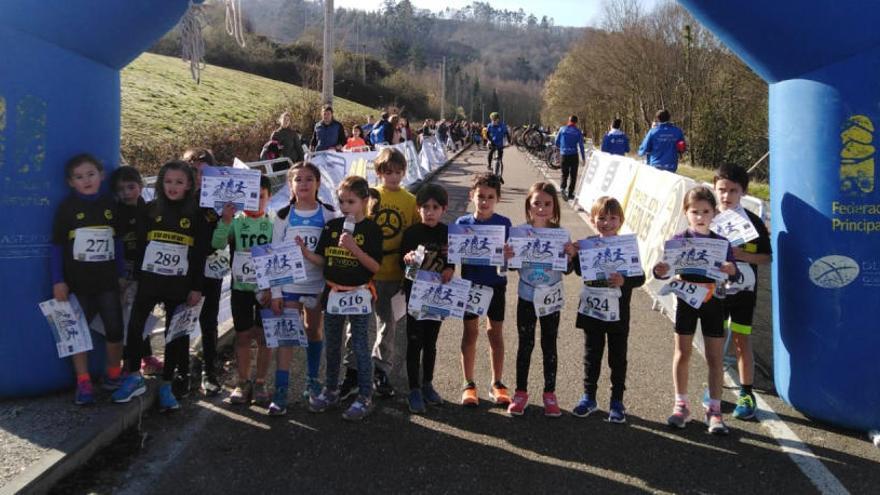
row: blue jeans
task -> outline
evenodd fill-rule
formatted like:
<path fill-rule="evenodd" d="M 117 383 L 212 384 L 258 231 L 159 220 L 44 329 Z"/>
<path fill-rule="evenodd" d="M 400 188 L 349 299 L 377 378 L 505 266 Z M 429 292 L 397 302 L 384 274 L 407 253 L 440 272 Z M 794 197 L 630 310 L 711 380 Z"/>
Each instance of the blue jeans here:
<path fill-rule="evenodd" d="M 368 341 L 368 326 L 373 314 L 359 315 L 336 315 L 325 312 L 324 319 L 324 330 L 326 361 L 326 382 L 328 389 L 334 390 L 338 389 L 340 368 L 342 357 L 342 348 L 345 324 L 346 318 L 350 323 L 351 343 L 357 365 L 357 374 L 359 395 L 368 398 L 372 396 L 372 363 Z"/>

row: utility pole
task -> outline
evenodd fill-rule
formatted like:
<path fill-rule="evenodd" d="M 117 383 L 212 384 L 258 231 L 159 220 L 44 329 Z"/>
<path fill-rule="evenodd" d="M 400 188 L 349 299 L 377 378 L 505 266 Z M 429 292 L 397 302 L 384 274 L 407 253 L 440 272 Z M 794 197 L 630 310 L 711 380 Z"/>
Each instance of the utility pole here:
<path fill-rule="evenodd" d="M 322 96 L 323 104 L 332 105 L 334 92 L 333 49 L 334 19 L 334 4 L 333 0 L 324 0 L 324 21 L 323 44 L 323 61 L 322 84 Z"/>
<path fill-rule="evenodd" d="M 441 93 L 440 116 L 440 121 L 445 120 L 446 91 L 446 57 L 444 56 L 442 60 L 441 69 Z"/>
<path fill-rule="evenodd" d="M 366 43 L 362 43 L 362 55 L 361 74 L 362 82 L 365 86 L 366 84 Z"/>

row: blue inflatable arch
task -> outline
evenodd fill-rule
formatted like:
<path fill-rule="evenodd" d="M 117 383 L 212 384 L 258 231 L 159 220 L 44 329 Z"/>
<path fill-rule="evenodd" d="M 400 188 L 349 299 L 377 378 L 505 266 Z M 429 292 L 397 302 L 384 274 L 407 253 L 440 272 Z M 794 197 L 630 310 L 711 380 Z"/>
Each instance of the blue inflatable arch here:
<path fill-rule="evenodd" d="M 757 1 L 678 0 L 769 84 L 772 236 L 774 253 L 773 280 L 774 369 L 776 388 L 785 400 L 807 415 L 847 427 L 866 429 L 880 427 L 880 328 L 877 311 L 880 306 L 880 188 L 877 183 L 874 140 L 880 120 L 880 8 L 870 2 L 855 0 L 791 0 Z"/>
<path fill-rule="evenodd" d="M 71 386 L 71 368 L 68 360 L 58 360 L 53 341 L 36 303 L 52 297 L 47 262 L 51 225 L 55 207 L 68 192 L 62 164 L 76 153 L 89 152 L 100 158 L 110 171 L 118 165 L 120 136 L 120 70 L 176 24 L 188 7 L 188 0 L 3 0 L 0 4 L 0 166 L 0 273 L 3 318 L 0 322 L 0 397 L 35 395 Z"/>

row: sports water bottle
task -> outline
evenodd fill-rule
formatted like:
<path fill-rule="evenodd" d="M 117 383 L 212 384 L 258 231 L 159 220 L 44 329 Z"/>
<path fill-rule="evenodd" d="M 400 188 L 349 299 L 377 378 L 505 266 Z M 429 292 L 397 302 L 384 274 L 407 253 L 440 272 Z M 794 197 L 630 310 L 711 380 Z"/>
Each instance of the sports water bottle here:
<path fill-rule="evenodd" d="M 417 273 L 421 266 L 424 260 L 425 256 L 425 245 L 418 245 L 413 256 L 411 263 L 407 264 L 405 272 L 405 278 L 409 280 L 414 281 Z"/>

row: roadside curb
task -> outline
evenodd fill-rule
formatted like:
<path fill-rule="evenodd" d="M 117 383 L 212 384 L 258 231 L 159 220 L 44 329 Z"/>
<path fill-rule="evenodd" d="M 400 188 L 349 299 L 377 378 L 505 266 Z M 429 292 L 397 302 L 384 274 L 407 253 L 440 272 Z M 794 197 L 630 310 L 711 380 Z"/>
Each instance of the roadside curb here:
<path fill-rule="evenodd" d="M 52 449 L 38 461 L 0 488 L 0 495 L 47 493 L 59 481 L 86 463 L 99 451 L 114 441 L 129 428 L 139 425 L 144 412 L 154 407 L 158 397 L 158 379 L 147 378 L 147 392 L 128 403 L 103 410 L 95 416 L 89 426 L 57 447 Z M 234 334 L 231 319 L 221 323 L 218 330 L 218 349 L 232 344 Z"/>

